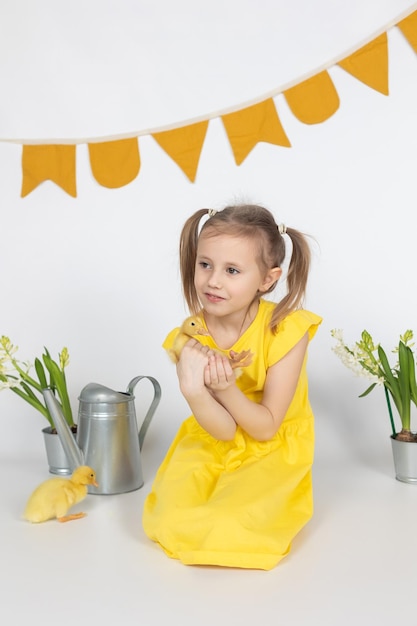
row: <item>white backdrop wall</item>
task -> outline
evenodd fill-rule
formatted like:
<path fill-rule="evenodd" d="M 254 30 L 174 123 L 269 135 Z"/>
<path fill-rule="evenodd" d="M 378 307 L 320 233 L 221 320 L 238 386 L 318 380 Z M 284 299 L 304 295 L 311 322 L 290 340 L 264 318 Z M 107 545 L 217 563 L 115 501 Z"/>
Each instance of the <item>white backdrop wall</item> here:
<path fill-rule="evenodd" d="M 365 327 L 386 346 L 393 346 L 406 328 L 417 330 L 417 295 L 414 286 L 416 145 L 417 131 L 417 56 L 398 29 L 389 29 L 390 96 L 382 96 L 334 66 L 330 72 L 342 101 L 338 113 L 321 125 L 305 126 L 292 115 L 282 95 L 276 98 L 281 121 L 293 145 L 290 149 L 259 143 L 240 167 L 236 166 L 220 119 L 210 121 L 195 184 L 191 183 L 149 135 L 140 139 L 141 174 L 129 185 L 115 191 L 98 186 L 91 173 L 86 144 L 77 146 L 77 196 L 76 200 L 49 181 L 21 200 L 21 145 L 9 142 L 0 143 L 1 217 L 1 284 L 0 331 L 18 345 L 21 358 L 33 360 L 46 345 L 55 356 L 65 344 L 72 358 L 67 374 L 75 414 L 78 392 L 92 380 L 122 390 L 136 374 L 154 375 L 162 384 L 162 400 L 144 445 L 153 464 L 144 471 L 148 481 L 188 409 L 179 392 L 174 368 L 160 345 L 167 332 L 186 315 L 179 280 L 177 249 L 179 232 L 185 219 L 199 207 L 220 208 L 228 202 L 257 202 L 270 208 L 278 220 L 312 235 L 314 259 L 306 307 L 323 316 L 324 322 L 310 348 L 309 362 L 311 397 L 317 424 L 317 463 L 332 465 L 353 458 L 380 469 L 389 453 L 389 423 L 381 389 L 361 400 L 357 399 L 367 383 L 346 371 L 331 350 L 331 328 L 344 328 L 347 341 L 354 342 Z M 40 429 L 47 424 L 39 414 L 9 391 L 0 393 L 0 458 L 9 459 L 29 454 L 44 462 Z M 3 114 L 3 137 L 24 137 L 18 126 L 32 137 L 44 137 L 49 125 L 29 129 L 28 120 L 48 119 L 51 128 L 58 129 L 61 118 L 66 135 L 70 108 L 62 110 L 37 95 L 29 104 L 20 85 L 17 121 L 13 116 L 13 97 L 8 104 L 10 134 Z M 377 6 L 386 13 L 369 26 L 371 32 L 412 4 L 410 2 L 361 3 L 368 10 L 356 15 L 357 41 L 364 38 L 362 17 L 369 20 Z M 119 103 L 119 120 L 93 126 L 91 133 L 111 134 L 133 130 L 136 102 L 127 98 Z M 66 39 L 78 50 L 71 72 L 82 71 L 83 58 L 73 34 L 61 24 Z M 144 381 L 138 391 L 138 414 L 151 393 Z M 16 75 L 22 75 L 22 58 L 31 54 L 25 47 L 14 59 Z M 216 95 L 230 88 L 227 76 L 219 76 L 215 82 Z M 158 44 L 162 59 L 170 57 L 170 43 L 159 37 Z M 102 3 L 101 24 L 114 19 L 108 3 Z M 192 17 L 182 12 L 181 27 L 192 32 Z M 47 43 L 37 37 L 37 55 L 47 57 Z M 2 64 L 8 80 L 13 58 Z M 174 122 L 181 113 L 174 120 L 160 114 L 157 124 Z M 135 83 L 135 75 L 125 73 L 122 81 Z M 84 118 L 79 126 L 88 135 Z M 262 74 L 264 64 L 260 62 L 256 73 Z M 94 93 L 94 74 L 88 88 Z M 154 63 L 151 55 L 146 56 L 146 64 Z M 119 3 L 125 10 L 134 3 Z M 86 97 L 83 107 L 91 113 Z"/>

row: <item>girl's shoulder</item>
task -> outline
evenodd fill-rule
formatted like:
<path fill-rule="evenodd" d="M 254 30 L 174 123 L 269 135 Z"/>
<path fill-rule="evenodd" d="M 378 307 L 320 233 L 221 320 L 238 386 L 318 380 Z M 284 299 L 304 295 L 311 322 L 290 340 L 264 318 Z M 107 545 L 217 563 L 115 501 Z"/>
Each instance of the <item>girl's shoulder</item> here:
<path fill-rule="evenodd" d="M 297 309 L 285 317 L 279 324 L 277 330 L 277 335 L 281 334 L 294 332 L 304 334 L 307 332 L 309 333 L 309 338 L 312 339 L 322 321 L 322 318 L 316 314 L 306 309 Z"/>
<path fill-rule="evenodd" d="M 265 314 L 265 324 L 264 349 L 267 356 L 267 360 L 270 365 L 278 361 L 298 343 L 307 332 L 310 342 L 315 335 L 323 319 L 314 313 L 305 309 L 297 309 L 286 316 L 279 324 L 275 334 L 270 330 L 268 322 L 270 319 L 275 306 L 275 302 L 268 302 L 263 307 Z"/>
<path fill-rule="evenodd" d="M 289 314 L 279 323 L 276 334 L 277 335 L 290 332 L 299 329 L 304 332 L 303 334 L 309 330 L 314 334 L 322 321 L 322 318 L 316 314 L 306 309 L 297 309 Z M 259 320 L 261 324 L 269 325 L 269 323 L 277 303 L 261 298 L 259 310 Z"/>

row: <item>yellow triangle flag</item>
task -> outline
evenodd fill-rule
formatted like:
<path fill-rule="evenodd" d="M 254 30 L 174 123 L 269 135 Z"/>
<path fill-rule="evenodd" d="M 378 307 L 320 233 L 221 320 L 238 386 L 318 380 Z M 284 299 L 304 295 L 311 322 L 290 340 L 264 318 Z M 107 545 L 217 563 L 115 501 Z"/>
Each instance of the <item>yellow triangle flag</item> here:
<path fill-rule="evenodd" d="M 140 158 L 137 138 L 128 138 L 128 139 L 106 142 L 88 144 L 90 163 L 93 175 L 97 182 L 101 185 L 108 188 L 119 188 L 133 181 L 138 175 L 140 168 Z"/>
<path fill-rule="evenodd" d="M 348 57 L 339 62 L 338 65 L 353 76 L 368 86 L 385 95 L 389 95 L 388 76 L 388 52 L 387 33 L 384 33 Z"/>
<path fill-rule="evenodd" d="M 285 97 L 290 108 L 294 115 L 302 122 L 308 124 L 314 124 L 323 122 L 332 116 L 337 110 L 339 106 L 339 97 L 332 81 L 327 71 L 323 71 L 289 89 L 284 92 Z"/>
<path fill-rule="evenodd" d="M 22 172 L 23 176 L 21 193 L 21 197 L 25 197 L 39 185 L 46 180 L 51 180 L 59 186 L 71 196 L 76 198 L 76 156 L 75 145 L 23 145 L 22 158 Z"/>
<path fill-rule="evenodd" d="M 196 175 L 199 161 L 208 126 L 208 121 L 203 121 L 197 123 L 171 130 L 155 133 L 152 135 L 159 145 L 165 151 L 187 176 L 191 182 L 194 182 Z"/>
<path fill-rule="evenodd" d="M 406 18 L 397 23 L 397 25 L 400 29 L 416 53 L 417 51 L 417 11 L 410 15 Z"/>
<path fill-rule="evenodd" d="M 292 147 L 281 124 L 273 99 L 269 99 L 260 103 L 233 113 L 227 114 L 221 117 L 224 126 L 233 152 L 236 164 L 240 165 L 259 141 L 287 147 Z"/>

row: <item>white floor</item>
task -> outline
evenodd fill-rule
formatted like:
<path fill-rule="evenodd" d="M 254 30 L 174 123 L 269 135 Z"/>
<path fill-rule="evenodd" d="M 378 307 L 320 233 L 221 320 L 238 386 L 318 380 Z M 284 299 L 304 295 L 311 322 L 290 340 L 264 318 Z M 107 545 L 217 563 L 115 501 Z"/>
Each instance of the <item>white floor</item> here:
<path fill-rule="evenodd" d="M 41 455 L 22 463 L 12 452 L 0 461 L 0 491 L 2 506 L 0 521 L 1 562 L 0 587 L 0 615 L 11 625 L 28 622 L 50 626 L 83 625 L 115 622 L 124 626 L 136 625 L 153 626 L 172 621 L 184 625 L 262 624 L 336 626 L 367 624 L 415 623 L 417 576 L 417 487 L 395 481 L 388 442 L 382 450 L 369 456 L 360 453 L 350 454 L 347 441 L 345 453 L 318 446 L 315 467 L 315 517 L 295 541 L 291 554 L 271 572 L 185 566 L 168 558 L 146 538 L 141 527 L 142 504 L 155 471 L 158 457 L 151 438 L 149 444 L 144 446 L 145 486 L 137 492 L 114 496 L 90 496 L 74 510 L 86 510 L 87 518 L 64 524 L 55 521 L 33 526 L 20 518 L 31 489 L 48 476 Z"/>

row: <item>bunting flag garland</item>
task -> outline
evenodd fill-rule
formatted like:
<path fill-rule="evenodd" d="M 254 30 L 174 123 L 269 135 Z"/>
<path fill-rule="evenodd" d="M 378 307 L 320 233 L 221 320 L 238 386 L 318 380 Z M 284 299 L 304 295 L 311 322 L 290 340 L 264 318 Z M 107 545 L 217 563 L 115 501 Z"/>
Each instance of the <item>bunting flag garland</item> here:
<path fill-rule="evenodd" d="M 302 122 L 309 124 L 314 124 L 323 122 L 333 115 L 339 107 L 339 97 L 332 81 L 327 71 L 323 71 L 307 80 L 302 82 L 283 93 L 290 108 L 295 116 Z"/>
<path fill-rule="evenodd" d="M 76 165 L 75 167 L 76 158 L 75 145 L 24 145 L 22 153 L 22 167 L 23 179 L 22 184 L 21 197 L 25 197 L 41 183 L 45 180 L 50 180 L 54 182 L 70 195 L 76 198 Z"/>
<path fill-rule="evenodd" d="M 417 11 L 410 15 L 406 18 L 400 21 L 397 25 L 400 29 L 416 53 L 417 53 Z"/>
<path fill-rule="evenodd" d="M 216 117 L 221 119 L 227 135 L 236 164 L 240 165 L 258 143 L 263 142 L 289 148 L 291 144 L 281 123 L 273 96 L 283 94 L 293 115 L 304 124 L 319 124 L 330 118 L 339 108 L 339 94 L 326 68 L 286 89 L 278 90 L 249 106 L 243 106 L 208 117 L 203 121 L 183 123 L 175 128 L 149 133 L 163 150 L 178 166 L 190 181 L 194 183 L 210 119 Z M 46 180 L 54 182 L 71 196 L 76 198 L 76 145 L 85 141 L 75 141 L 61 144 L 22 143 L 22 180 L 21 197 L 25 197 Z M 87 142 L 92 175 L 99 184 L 108 188 L 117 188 L 127 185 L 137 177 L 140 171 L 139 136 L 145 133 L 135 133 L 132 137 L 107 139 L 101 142 L 99 137 Z M 388 70 L 388 34 L 384 32 L 346 57 L 334 63 L 360 82 L 384 95 L 389 95 Z M 417 54 L 417 10 L 395 24 Z"/>
<path fill-rule="evenodd" d="M 182 127 L 172 130 L 152 134 L 153 137 L 161 147 L 177 164 L 184 172 L 191 182 L 194 182 L 196 175 L 200 156 L 208 126 L 208 121 L 202 122 Z"/>
<path fill-rule="evenodd" d="M 229 139 L 235 159 L 236 164 L 240 165 L 257 143 L 261 141 L 273 144 L 287 147 L 291 146 L 279 119 L 274 103 L 272 99 L 269 99 L 256 105 L 240 110 L 240 111 L 222 116 L 222 121 Z"/>
<path fill-rule="evenodd" d="M 136 178 L 140 169 L 140 160 L 138 143 L 135 138 L 115 141 L 98 143 L 89 143 L 88 146 L 91 168 L 96 181 L 103 186 L 110 188 L 117 188 L 128 184 Z"/>
<path fill-rule="evenodd" d="M 353 76 L 365 84 L 385 95 L 389 95 L 388 80 L 388 48 L 387 33 L 383 34 L 345 59 L 337 64 Z"/>

